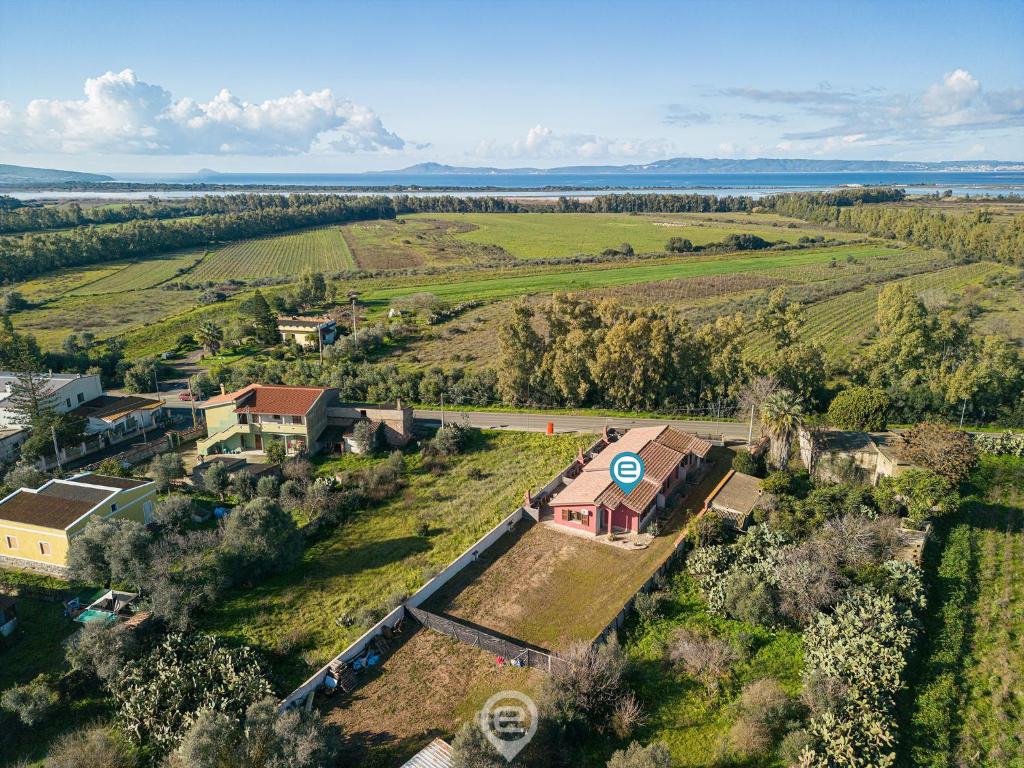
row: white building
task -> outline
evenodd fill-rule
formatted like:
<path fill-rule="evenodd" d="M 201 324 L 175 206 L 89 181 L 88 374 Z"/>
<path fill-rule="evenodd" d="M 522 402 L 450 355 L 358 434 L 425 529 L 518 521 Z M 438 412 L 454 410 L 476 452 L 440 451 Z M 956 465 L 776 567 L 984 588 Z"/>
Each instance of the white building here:
<path fill-rule="evenodd" d="M 59 413 L 66 413 L 104 394 L 99 374 L 55 374 L 51 373 L 46 375 L 46 384 L 44 389 L 48 405 Z M 30 426 L 7 406 L 12 391 L 17 385 L 19 374 L 12 372 L 0 372 L 0 429 Z"/>

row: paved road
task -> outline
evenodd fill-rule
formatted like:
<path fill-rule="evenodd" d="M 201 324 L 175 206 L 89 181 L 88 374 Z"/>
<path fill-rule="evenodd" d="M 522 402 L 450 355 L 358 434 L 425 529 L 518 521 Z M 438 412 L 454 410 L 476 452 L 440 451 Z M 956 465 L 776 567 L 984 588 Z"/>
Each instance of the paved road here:
<path fill-rule="evenodd" d="M 470 425 L 476 427 L 522 431 L 545 431 L 549 421 L 554 423 L 555 432 L 588 432 L 598 434 L 607 426 L 620 429 L 667 424 L 701 435 L 724 436 L 729 439 L 746 441 L 748 434 L 748 424 L 735 422 L 697 421 L 670 419 L 627 418 L 597 415 L 555 415 L 543 412 L 521 413 L 449 411 L 445 410 L 445 420 L 468 418 Z M 439 424 L 441 420 L 441 410 L 417 409 L 413 413 L 416 420 L 431 424 Z M 754 437 L 759 433 L 755 423 Z"/>

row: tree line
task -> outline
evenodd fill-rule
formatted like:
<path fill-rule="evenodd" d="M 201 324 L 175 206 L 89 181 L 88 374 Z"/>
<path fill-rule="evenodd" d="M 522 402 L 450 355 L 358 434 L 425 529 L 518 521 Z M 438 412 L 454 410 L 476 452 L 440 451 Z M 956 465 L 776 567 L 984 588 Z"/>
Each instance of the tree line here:
<path fill-rule="evenodd" d="M 0 281 L 12 282 L 57 269 L 119 260 L 214 243 L 255 237 L 293 229 L 359 220 L 394 217 L 395 209 L 391 199 L 384 196 L 366 197 L 295 195 L 277 200 L 288 204 L 283 207 L 270 207 L 167 221 L 141 220 L 105 227 L 85 226 L 66 231 L 0 238 Z"/>

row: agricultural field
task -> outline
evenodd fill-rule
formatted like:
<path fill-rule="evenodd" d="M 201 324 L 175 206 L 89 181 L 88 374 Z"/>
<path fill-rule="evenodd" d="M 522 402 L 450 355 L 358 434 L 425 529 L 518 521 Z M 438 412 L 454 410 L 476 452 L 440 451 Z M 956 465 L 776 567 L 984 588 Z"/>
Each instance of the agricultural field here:
<path fill-rule="evenodd" d="M 68 291 L 69 295 L 98 295 L 141 290 L 155 287 L 180 277 L 185 280 L 189 271 L 203 260 L 205 252 L 201 250 L 192 250 L 179 253 L 157 255 L 147 259 L 126 264 L 116 271 L 97 280 L 83 284 Z"/>
<path fill-rule="evenodd" d="M 751 233 L 770 241 L 796 242 L 800 237 L 824 234 L 824 230 L 790 222 L 783 224 L 778 219 L 763 222 L 757 221 L 758 214 L 750 214 L 749 219 L 741 214 L 732 214 L 728 222 L 691 215 L 664 214 L 636 215 L 622 214 L 469 213 L 465 214 L 420 214 L 408 217 L 412 221 L 425 217 L 450 221 L 459 228 L 454 236 L 460 241 L 498 247 L 520 259 L 574 256 L 581 253 L 592 255 L 628 242 L 637 253 L 662 252 L 670 237 L 684 237 L 698 246 L 720 241 L 732 233 Z M 828 236 L 843 239 L 859 239 L 863 236 L 829 231 Z"/>
<path fill-rule="evenodd" d="M 268 277 L 298 277 L 309 270 L 330 273 L 353 269 L 355 265 L 339 227 L 332 226 L 235 242 L 217 248 L 187 275 L 190 281 L 211 281 Z"/>
<path fill-rule="evenodd" d="M 260 648 L 271 657 L 282 689 L 291 689 L 360 635 L 395 600 L 414 591 L 494 525 L 518 507 L 527 488 L 539 488 L 572 460 L 578 449 L 593 442 L 593 436 L 573 434 L 550 437 L 537 434 L 486 431 L 442 473 L 425 470 L 417 453 L 406 455 L 405 487 L 390 501 L 355 515 L 325 540 L 309 546 L 298 568 L 225 601 L 204 620 L 205 630 Z M 351 468 L 348 457 L 323 462 L 321 472 L 332 473 Z M 415 532 L 419 523 L 428 525 L 428 535 L 419 537 Z"/>
<path fill-rule="evenodd" d="M 930 768 L 949 765 L 1016 766 L 1024 764 L 1024 744 L 1019 726 L 1024 719 L 1024 583 L 1024 458 L 984 456 L 972 479 L 973 491 L 962 511 L 951 520 L 941 522 L 934 545 L 926 551 L 925 572 L 932 587 L 921 651 L 912 665 L 906 699 L 903 748 L 904 764 Z"/>
<path fill-rule="evenodd" d="M 16 330 L 33 333 L 43 350 L 58 349 L 69 333 L 90 331 L 100 340 L 171 318 L 194 307 L 199 291 L 165 291 L 158 288 L 96 296 L 82 295 L 69 295 L 51 301 L 39 308 L 20 311 L 11 316 Z M 173 338 L 168 341 L 173 347 Z M 170 348 L 165 341 L 164 348 Z"/>
<path fill-rule="evenodd" d="M 343 227 L 342 232 L 357 264 L 361 269 L 370 270 L 402 269 L 427 265 L 472 264 L 513 258 L 498 245 L 475 243 L 461 239 L 458 234 L 474 230 L 474 225 L 441 219 L 418 217 L 403 217 L 399 219 L 351 223 Z"/>

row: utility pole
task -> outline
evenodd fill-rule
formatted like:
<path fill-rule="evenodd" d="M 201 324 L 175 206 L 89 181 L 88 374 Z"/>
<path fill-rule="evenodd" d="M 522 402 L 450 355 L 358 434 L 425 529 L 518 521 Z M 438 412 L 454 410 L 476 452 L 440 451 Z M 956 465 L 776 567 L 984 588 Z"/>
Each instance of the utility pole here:
<path fill-rule="evenodd" d="M 159 400 L 160 398 L 160 394 L 158 376 L 157 370 L 158 366 L 155 362 L 153 371 L 155 388 L 156 393 Z"/>
<path fill-rule="evenodd" d="M 323 331 L 322 327 L 318 329 L 319 355 L 320 364 L 322 367 L 323 363 Z"/>
<path fill-rule="evenodd" d="M 53 444 L 55 451 L 55 459 L 57 464 L 58 472 L 63 475 L 63 471 L 60 459 L 60 452 L 56 434 L 55 425 L 51 424 L 51 433 Z"/>
<path fill-rule="evenodd" d="M 192 391 L 191 382 L 191 377 L 188 380 L 188 388 L 189 398 L 190 402 L 193 421 L 193 428 L 197 427 L 197 419 L 195 403 L 195 398 Z"/>
<path fill-rule="evenodd" d="M 752 433 L 755 407 L 754 404 L 751 404 L 751 408 L 749 428 L 748 433 L 748 447 L 752 445 Z"/>
<path fill-rule="evenodd" d="M 357 342 L 356 300 L 353 296 L 352 301 L 352 317 L 353 337 L 353 341 Z"/>
<path fill-rule="evenodd" d="M 964 421 L 967 402 L 967 398 L 964 398 L 963 406 L 959 425 L 962 430 Z"/>
<path fill-rule="evenodd" d="M 443 429 L 445 425 L 444 420 L 444 393 L 442 390 L 441 395 L 441 428 Z"/>

